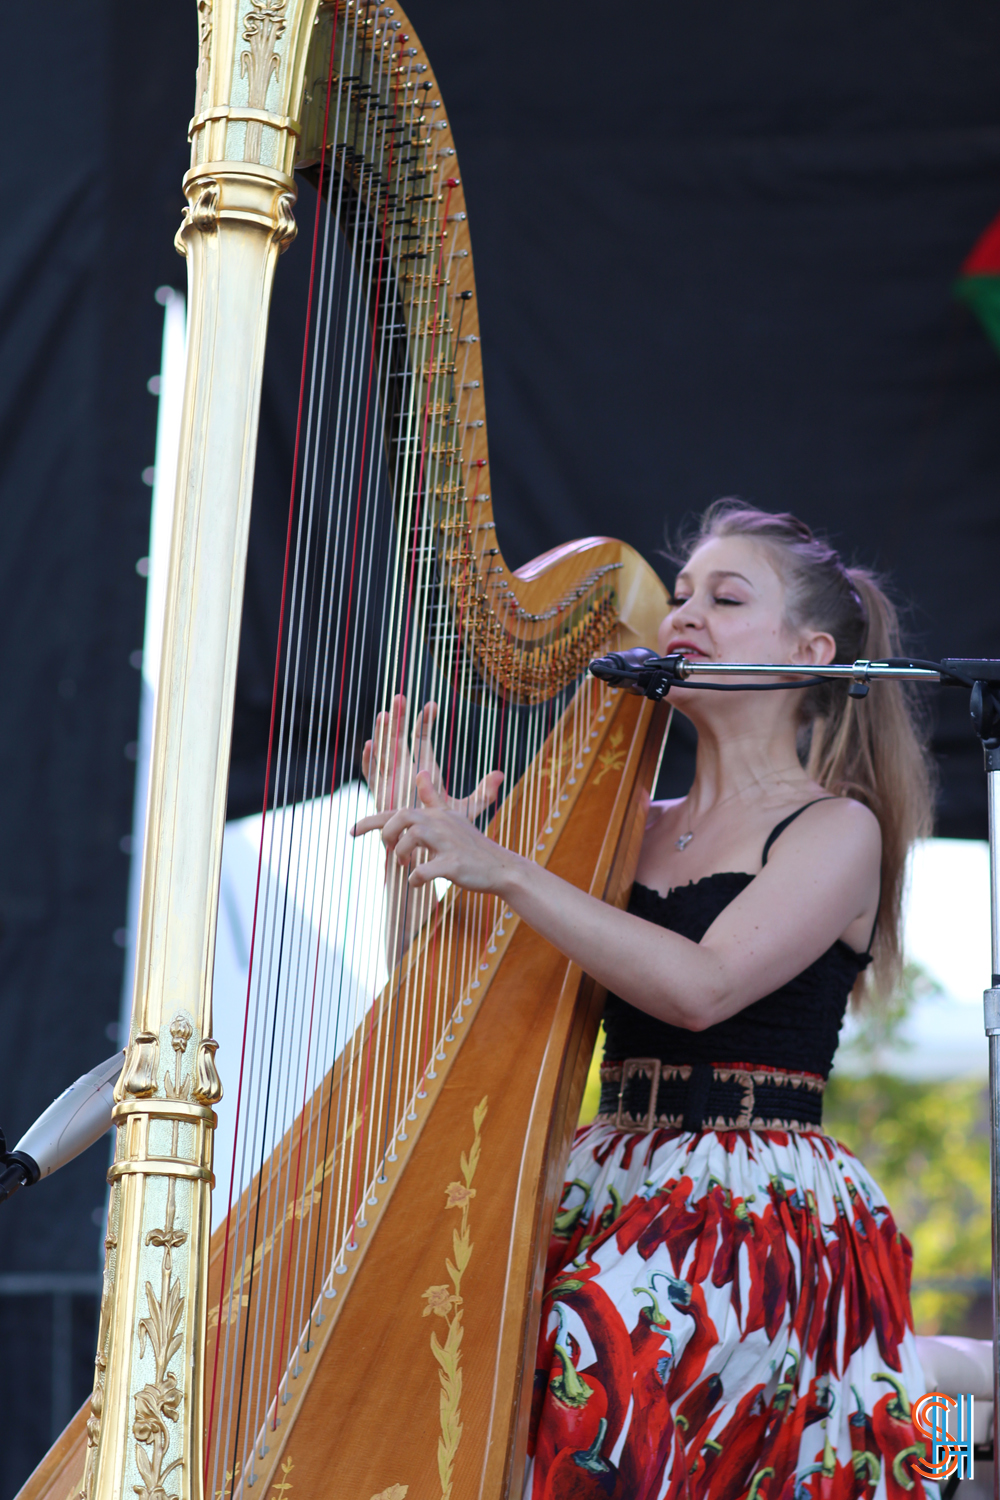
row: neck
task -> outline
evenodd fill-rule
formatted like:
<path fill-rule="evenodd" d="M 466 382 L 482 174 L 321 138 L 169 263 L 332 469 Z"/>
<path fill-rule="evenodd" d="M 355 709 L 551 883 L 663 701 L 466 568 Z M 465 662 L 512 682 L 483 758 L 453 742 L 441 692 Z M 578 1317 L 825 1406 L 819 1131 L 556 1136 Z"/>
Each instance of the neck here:
<path fill-rule="evenodd" d="M 792 721 L 769 725 L 766 733 L 757 726 L 725 726 L 726 733 L 719 733 L 710 722 L 698 724 L 699 736 L 695 776 L 686 800 L 691 818 L 698 818 L 723 801 L 764 792 L 772 793 L 782 788 L 804 787 L 809 780 L 797 757 L 795 725 Z"/>

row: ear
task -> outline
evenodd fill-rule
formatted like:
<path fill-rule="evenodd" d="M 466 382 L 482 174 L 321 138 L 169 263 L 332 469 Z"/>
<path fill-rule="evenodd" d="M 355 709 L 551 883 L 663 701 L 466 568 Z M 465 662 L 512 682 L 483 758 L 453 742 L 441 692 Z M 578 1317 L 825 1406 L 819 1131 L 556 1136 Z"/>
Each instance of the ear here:
<path fill-rule="evenodd" d="M 813 631 L 806 631 L 799 635 L 799 640 L 791 659 L 791 663 L 813 666 L 827 665 L 835 661 L 836 653 L 836 642 L 829 632 Z"/>

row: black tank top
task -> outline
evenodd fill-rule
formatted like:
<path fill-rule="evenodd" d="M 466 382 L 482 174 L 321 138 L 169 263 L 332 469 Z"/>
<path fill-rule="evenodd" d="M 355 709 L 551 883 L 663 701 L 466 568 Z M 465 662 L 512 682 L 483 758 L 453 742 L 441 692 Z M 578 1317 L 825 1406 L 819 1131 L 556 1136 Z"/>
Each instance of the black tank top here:
<path fill-rule="evenodd" d="M 871 962 L 871 953 L 859 954 L 840 939 L 807 968 L 775 991 L 721 1022 L 697 1032 L 662 1022 L 609 993 L 604 1018 L 606 1037 L 605 1058 L 612 1063 L 640 1057 L 656 1057 L 673 1064 L 752 1063 L 828 1077 L 850 993 L 860 972 Z M 636 882 L 627 910 L 698 943 L 721 911 L 752 883 L 754 876 L 744 872 L 717 873 L 670 890 L 665 896 Z M 775 827 L 764 846 L 762 865 L 777 836 L 812 803 L 798 809 Z"/>

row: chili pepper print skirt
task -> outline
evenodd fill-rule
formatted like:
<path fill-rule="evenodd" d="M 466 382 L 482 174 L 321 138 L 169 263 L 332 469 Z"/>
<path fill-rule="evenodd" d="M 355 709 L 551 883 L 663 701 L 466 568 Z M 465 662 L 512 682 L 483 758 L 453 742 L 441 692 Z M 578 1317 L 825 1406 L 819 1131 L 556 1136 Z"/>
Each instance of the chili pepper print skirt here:
<path fill-rule="evenodd" d="M 909 1298 L 911 1252 L 878 1188 L 860 1162 L 834 1140 L 819 1133 L 659 1130 L 643 1136 L 598 1123 L 577 1131 L 551 1247 L 534 1387 L 525 1500 L 920 1500 L 939 1493 L 913 1470 L 924 1450 L 910 1420 L 910 1404 L 926 1389 L 913 1335 Z"/>

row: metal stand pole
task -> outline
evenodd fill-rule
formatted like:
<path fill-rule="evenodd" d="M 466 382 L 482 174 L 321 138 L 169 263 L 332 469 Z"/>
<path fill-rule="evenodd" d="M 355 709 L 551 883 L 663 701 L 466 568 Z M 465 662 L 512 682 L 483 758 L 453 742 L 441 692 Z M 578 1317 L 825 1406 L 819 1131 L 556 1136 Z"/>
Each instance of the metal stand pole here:
<path fill-rule="evenodd" d="M 994 1454 L 993 1473 L 994 1500 L 1000 1500 L 1000 1464 L 997 1449 L 997 1415 L 1000 1410 L 1000 746 L 984 748 L 988 788 L 990 878 L 991 892 L 991 987 L 984 992 L 984 1019 L 989 1048 L 992 1277 Z"/>

